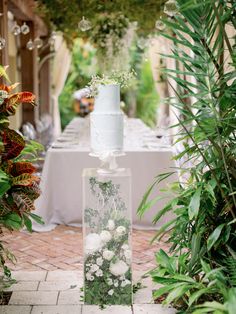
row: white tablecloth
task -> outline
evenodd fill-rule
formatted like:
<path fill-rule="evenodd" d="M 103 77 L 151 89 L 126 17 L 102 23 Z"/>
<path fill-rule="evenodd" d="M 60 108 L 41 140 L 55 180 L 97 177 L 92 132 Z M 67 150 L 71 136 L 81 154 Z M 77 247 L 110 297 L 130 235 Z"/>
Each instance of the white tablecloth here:
<path fill-rule="evenodd" d="M 36 214 L 40 215 L 45 222 L 46 227 L 40 228 L 34 224 L 34 229 L 41 231 L 53 228 L 57 224 L 63 224 L 76 226 L 81 225 L 82 219 L 82 169 L 88 168 L 98 167 L 100 163 L 97 158 L 89 156 L 89 119 L 75 118 L 71 122 L 60 137 L 47 152 L 46 158 L 43 170 L 41 184 L 42 194 L 36 202 Z M 145 192 L 157 174 L 169 171 L 171 167 L 174 167 L 174 163 L 171 159 L 172 155 L 171 148 L 164 145 L 155 136 L 154 132 L 146 126 L 138 119 L 126 119 L 125 124 L 125 133 L 124 148 L 126 155 L 118 158 L 118 165 L 121 167 L 130 168 L 132 173 L 132 202 L 133 224 L 139 227 L 153 227 L 152 222 L 153 217 L 156 212 L 163 207 L 167 200 L 160 201 L 140 219 L 136 213 L 139 204 Z M 171 178 L 163 183 L 154 191 L 153 197 L 158 195 L 158 191 L 175 178 Z M 169 219 L 169 215 L 156 226 L 159 227 L 164 222 Z"/>

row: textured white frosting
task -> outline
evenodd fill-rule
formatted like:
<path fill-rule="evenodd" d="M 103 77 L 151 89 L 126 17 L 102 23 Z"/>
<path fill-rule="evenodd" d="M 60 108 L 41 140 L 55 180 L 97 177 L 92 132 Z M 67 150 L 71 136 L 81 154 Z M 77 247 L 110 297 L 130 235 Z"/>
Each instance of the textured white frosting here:
<path fill-rule="evenodd" d="M 120 86 L 118 85 L 102 85 L 98 86 L 98 93 L 96 97 L 95 98 L 95 106 L 94 111 L 97 112 L 105 112 L 103 113 L 112 112 L 120 112 Z"/>
<path fill-rule="evenodd" d="M 91 145 L 91 149 L 93 153 L 99 154 L 107 152 L 123 152 L 123 130 L 124 128 L 123 123 L 124 117 L 123 113 L 120 109 L 120 85 L 103 85 L 98 87 L 98 94 L 95 98 L 95 106 L 94 110 L 90 115 L 90 123 Z"/>

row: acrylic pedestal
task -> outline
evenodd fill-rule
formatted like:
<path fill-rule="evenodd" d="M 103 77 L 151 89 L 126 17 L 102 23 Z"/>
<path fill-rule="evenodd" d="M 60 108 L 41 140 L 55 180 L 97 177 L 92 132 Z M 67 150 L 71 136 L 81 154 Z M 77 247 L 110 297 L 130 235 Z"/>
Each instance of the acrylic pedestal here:
<path fill-rule="evenodd" d="M 129 305 L 132 304 L 132 272 L 131 268 L 132 262 L 131 235 L 132 212 L 131 207 L 131 175 L 129 169 L 118 169 L 110 172 L 100 171 L 100 169 L 84 169 L 83 174 L 83 225 L 84 247 L 84 300 L 85 304 L 109 305 L 118 304 L 122 305 L 125 304 Z"/>

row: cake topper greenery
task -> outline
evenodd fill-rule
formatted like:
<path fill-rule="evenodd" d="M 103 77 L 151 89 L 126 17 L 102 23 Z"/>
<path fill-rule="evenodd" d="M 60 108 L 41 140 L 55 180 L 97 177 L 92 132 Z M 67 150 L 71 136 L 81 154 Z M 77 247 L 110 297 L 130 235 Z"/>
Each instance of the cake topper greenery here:
<path fill-rule="evenodd" d="M 124 89 L 130 87 L 135 81 L 136 74 L 134 70 L 132 70 L 128 72 L 116 71 L 112 71 L 110 75 L 107 75 L 103 74 L 102 76 L 96 75 L 92 76 L 92 80 L 88 83 L 87 87 L 89 91 L 89 95 L 90 97 L 94 97 L 97 95 L 98 91 L 98 86 L 101 85 L 120 85 L 121 89 Z"/>

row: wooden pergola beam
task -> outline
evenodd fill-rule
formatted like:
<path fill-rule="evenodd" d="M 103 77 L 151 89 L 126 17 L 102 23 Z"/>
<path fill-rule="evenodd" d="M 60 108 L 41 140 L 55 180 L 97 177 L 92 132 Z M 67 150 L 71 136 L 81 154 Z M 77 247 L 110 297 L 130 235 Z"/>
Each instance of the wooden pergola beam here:
<path fill-rule="evenodd" d="M 31 0 L 26 0 L 28 1 L 22 0 L 9 0 L 8 3 L 8 10 L 12 12 L 16 19 L 24 21 L 34 21 L 36 27 L 37 35 L 40 36 L 44 37 L 48 35 L 48 29 L 46 25 L 42 19 L 37 15 L 35 13 L 36 6 L 35 1 Z"/>

